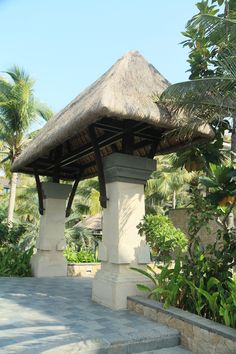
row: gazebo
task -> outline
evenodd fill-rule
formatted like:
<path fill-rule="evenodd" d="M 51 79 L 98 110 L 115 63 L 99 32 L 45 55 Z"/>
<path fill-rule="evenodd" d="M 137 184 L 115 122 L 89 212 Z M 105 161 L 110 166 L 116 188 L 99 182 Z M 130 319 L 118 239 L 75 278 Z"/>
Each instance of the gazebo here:
<path fill-rule="evenodd" d="M 64 232 L 65 219 L 69 214 L 78 183 L 83 179 L 98 176 L 100 188 L 100 201 L 103 208 L 103 237 L 99 247 L 99 255 L 102 265 L 93 282 L 93 300 L 115 309 L 126 308 L 126 296 L 137 294 L 136 284 L 143 281 L 137 273 L 132 271 L 129 267 L 144 266 L 150 261 L 150 253 L 144 239 L 138 235 L 136 226 L 144 215 L 144 186 L 152 171 L 156 169 L 155 155 L 171 152 L 213 136 L 209 125 L 199 129 L 190 138 L 165 134 L 169 131 L 184 124 L 181 118 L 172 116 L 161 106 L 153 102 L 153 94 L 160 94 L 170 83 L 137 52 L 129 52 L 115 63 L 110 69 L 49 121 L 35 138 L 15 161 L 11 170 L 35 176 L 39 200 L 39 208 L 41 216 L 39 237 L 36 245 L 37 251 L 32 260 L 32 267 L 35 276 L 65 276 L 67 272 L 67 265 L 63 255 L 65 245 Z M 51 182 L 40 182 L 40 176 L 51 176 Z M 73 186 L 69 183 L 60 183 L 60 181 L 73 181 Z"/>

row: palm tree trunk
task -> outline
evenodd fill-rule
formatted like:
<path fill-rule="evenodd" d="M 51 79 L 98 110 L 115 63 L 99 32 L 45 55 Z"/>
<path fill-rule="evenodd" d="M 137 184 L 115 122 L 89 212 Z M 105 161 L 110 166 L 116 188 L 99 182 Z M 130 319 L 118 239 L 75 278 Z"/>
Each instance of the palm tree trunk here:
<path fill-rule="evenodd" d="M 176 192 L 174 189 L 172 199 L 172 208 L 175 209 L 176 209 Z"/>
<path fill-rule="evenodd" d="M 233 121 L 233 126 L 231 138 L 231 161 L 232 163 L 236 163 L 236 119 L 234 116 Z"/>
<path fill-rule="evenodd" d="M 14 214 L 14 210 L 15 204 L 16 195 L 17 177 L 17 173 L 12 173 L 11 177 L 10 188 L 9 202 L 8 209 L 8 213 L 7 222 L 9 227 L 12 227 Z"/>
<path fill-rule="evenodd" d="M 231 139 L 231 160 L 232 164 L 236 163 L 236 117 L 233 117 L 233 125 Z M 229 216 L 228 221 L 228 228 L 230 229 L 235 227 L 234 218 L 234 212 L 233 209 Z"/>

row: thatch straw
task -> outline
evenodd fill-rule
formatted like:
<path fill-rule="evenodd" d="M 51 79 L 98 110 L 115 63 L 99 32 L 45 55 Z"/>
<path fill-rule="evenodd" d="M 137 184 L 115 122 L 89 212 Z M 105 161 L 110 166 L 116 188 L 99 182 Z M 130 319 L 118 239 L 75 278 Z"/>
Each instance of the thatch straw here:
<path fill-rule="evenodd" d="M 182 123 L 171 116 L 165 110 L 154 103 L 153 94 L 160 94 L 170 83 L 150 64 L 137 52 L 129 52 L 115 63 L 107 72 L 78 96 L 60 112 L 51 119 L 41 130 L 39 134 L 28 146 L 16 160 L 12 167 L 12 171 L 19 171 L 28 173 L 32 173 L 32 162 L 37 166 L 38 158 L 42 158 L 50 164 L 51 158 L 48 153 L 67 141 L 71 142 L 71 148 L 74 149 L 79 147 L 90 141 L 87 131 L 89 126 L 105 117 L 110 117 L 119 120 L 129 120 L 146 122 L 154 128 L 164 130 L 171 130 Z M 211 129 L 207 126 L 203 129 L 199 130 L 195 137 L 199 138 L 212 136 Z M 94 170 L 87 171 L 86 175 L 91 176 L 96 174 L 96 166 Z M 46 174 L 43 169 L 39 167 L 40 174 Z M 104 155 L 111 153 L 109 149 L 102 153 Z M 95 158 L 91 155 L 88 161 L 92 161 Z M 64 170 L 64 177 L 72 178 L 72 176 L 67 176 Z M 145 152 L 140 152 L 141 157 L 145 155 Z M 177 143 L 173 142 L 172 148 Z M 79 165 L 83 162 L 78 160 Z M 181 145 L 185 144 L 182 140 Z"/>

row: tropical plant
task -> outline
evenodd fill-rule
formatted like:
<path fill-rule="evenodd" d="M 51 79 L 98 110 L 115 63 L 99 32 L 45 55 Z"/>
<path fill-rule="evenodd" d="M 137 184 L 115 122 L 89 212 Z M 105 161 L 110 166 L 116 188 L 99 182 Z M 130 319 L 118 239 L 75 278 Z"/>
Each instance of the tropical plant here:
<path fill-rule="evenodd" d="M 236 230 L 228 228 L 226 221 L 231 206 L 227 205 L 223 208 L 219 206 L 210 195 L 216 193 L 214 184 L 213 191 L 210 188 L 208 197 L 203 197 L 198 187 L 193 190 L 191 199 L 192 209 L 190 210 L 189 233 L 189 242 L 187 254 L 178 256 L 175 262 L 174 268 L 172 262 L 162 265 L 157 265 L 160 271 L 148 267 L 146 272 L 142 269 L 133 269 L 144 275 L 153 282 L 153 286 L 147 286 L 142 284 L 138 284 L 138 289 L 148 292 L 149 296 L 156 300 L 164 302 L 165 307 L 173 305 L 205 317 L 225 324 L 235 328 L 236 298 L 236 293 L 235 280 L 233 280 L 233 268 L 236 264 Z M 216 219 L 217 217 L 219 221 L 219 227 L 216 237 L 216 241 L 203 248 L 198 235 L 199 230 L 204 226 L 208 225 L 210 220 Z M 235 180 L 232 189 L 236 189 Z M 147 233 L 152 231 L 152 224 Z M 233 173 L 232 180 L 236 176 Z"/>
<path fill-rule="evenodd" d="M 100 195 L 99 190 L 99 186 L 98 179 L 96 178 L 92 178 L 81 182 L 78 187 L 76 195 L 76 198 L 75 205 L 77 205 L 77 209 L 83 214 L 94 215 L 100 212 L 101 208 L 99 200 Z"/>
<path fill-rule="evenodd" d="M 223 1 L 226 5 L 226 17 L 216 16 L 218 10 L 213 6 L 208 6 L 208 1 L 203 1 L 197 4 L 200 12 L 189 21 L 184 35 L 189 38 L 183 44 L 191 49 L 189 60 L 191 67 L 191 72 L 190 81 L 174 84 L 167 88 L 160 97 L 160 101 L 174 114 L 182 112 L 182 117 L 187 117 L 185 132 L 191 133 L 200 126 L 210 123 L 216 126 L 227 117 L 234 117 L 236 109 L 235 101 L 235 96 L 236 72 L 235 67 L 236 49 L 235 51 L 236 37 L 235 4 L 231 1 Z M 234 153 L 234 148 L 232 144 L 232 150 Z M 233 136 L 232 142 L 235 140 Z"/>
<path fill-rule="evenodd" d="M 71 249 L 73 249 L 78 252 L 78 251 L 83 250 L 95 250 L 96 246 L 96 240 L 92 233 L 90 229 L 76 225 L 74 226 L 66 229 L 66 233 L 65 234 L 67 243 Z"/>
<path fill-rule="evenodd" d="M 53 113 L 47 108 L 37 102 L 34 96 L 33 89 L 34 82 L 33 82 L 32 78 L 21 69 L 15 66 L 10 70 L 6 72 L 6 76 L 0 78 L 0 138 L 2 146 L 1 155 L 5 156 L 1 159 L 1 163 L 12 162 L 16 159 L 29 139 L 27 134 L 32 123 L 40 116 L 47 120 Z M 8 213 L 8 223 L 10 227 L 12 225 L 16 193 L 17 173 L 12 173 L 11 176 Z"/>
<path fill-rule="evenodd" d="M 13 246 L 5 247 L 0 247 L 0 276 L 20 276 L 24 277 L 32 275 L 31 271 L 30 262 L 31 257 L 33 253 L 33 247 L 27 249 L 23 249 L 20 247 L 16 245 L 11 245 Z"/>
<path fill-rule="evenodd" d="M 16 213 L 15 218 L 19 220 L 20 222 L 25 223 L 27 222 L 38 227 L 39 223 L 38 198 L 36 190 L 34 178 L 24 175 L 20 175 L 20 183 L 17 189 L 16 207 L 15 208 Z"/>
<path fill-rule="evenodd" d="M 221 207 L 230 206 L 230 211 L 234 207 L 236 199 L 236 171 L 235 167 L 231 166 L 219 166 L 211 164 L 210 167 L 209 175 L 200 177 L 200 183 L 206 187 L 209 192 L 207 198 L 214 204 L 221 206 Z"/>
<path fill-rule="evenodd" d="M 72 211 L 71 215 L 67 218 L 66 223 L 66 236 L 67 244 L 72 248 L 77 251 L 81 249 L 90 249 L 94 250 L 96 246 L 97 242 L 90 229 L 77 225 L 79 221 L 83 219 L 85 215 L 93 215 L 101 211 L 99 199 L 99 186 L 97 178 L 92 178 L 81 182 L 78 187 L 73 205 Z"/>
<path fill-rule="evenodd" d="M 145 190 L 146 201 L 146 209 L 147 213 L 163 213 L 164 209 L 167 205 L 174 209 L 178 206 L 179 207 L 187 205 L 188 198 L 187 191 L 188 186 L 187 183 L 191 180 L 192 176 L 185 171 L 175 166 L 176 154 L 172 154 L 167 156 L 161 156 L 157 157 L 157 166 L 156 171 L 153 172 L 150 178 L 147 182 Z"/>
<path fill-rule="evenodd" d="M 161 96 L 159 101 L 174 115 L 181 113 L 183 121 L 185 127 L 180 130 L 179 134 L 183 134 L 192 135 L 196 129 L 203 129 L 208 122 L 215 132 L 215 139 L 211 142 L 199 144 L 198 149 L 201 153 L 197 155 L 198 165 L 202 163 L 206 171 L 210 163 L 218 164 L 223 162 L 222 153 L 224 132 L 227 128 L 231 133 L 231 160 L 233 164 L 236 160 L 236 86 L 236 68 L 235 64 L 236 54 L 236 8 L 235 1 L 229 0 L 212 0 L 210 6 L 208 0 L 203 0 L 197 4 L 199 13 L 190 20 L 187 25 L 186 30 L 183 34 L 188 38 L 182 43 L 190 49 L 189 59 L 191 75 L 189 81 L 175 84 L 166 89 Z M 233 207 L 228 219 L 232 227 L 234 227 Z M 224 13 L 220 13 L 220 5 L 224 5 Z"/>
<path fill-rule="evenodd" d="M 169 218 L 163 215 L 146 215 L 137 227 L 139 231 L 140 236 L 146 235 L 146 240 L 150 247 L 153 255 L 158 262 L 166 262 L 170 261 L 173 257 L 173 255 L 178 255 L 182 252 L 186 251 L 187 241 L 187 237 L 180 229 L 176 229 Z"/>
<path fill-rule="evenodd" d="M 86 250 L 81 250 L 78 252 L 71 248 L 67 247 L 64 253 L 65 256 L 68 262 L 73 263 L 92 263 L 97 262 L 97 258 L 94 252 Z"/>

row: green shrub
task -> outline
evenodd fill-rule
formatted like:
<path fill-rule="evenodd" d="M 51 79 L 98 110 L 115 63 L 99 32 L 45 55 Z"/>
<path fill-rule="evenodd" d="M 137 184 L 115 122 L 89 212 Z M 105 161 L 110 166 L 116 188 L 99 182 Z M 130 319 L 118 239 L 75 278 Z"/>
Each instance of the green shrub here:
<path fill-rule="evenodd" d="M 231 327 L 236 328 L 236 283 L 234 278 L 232 269 L 236 264 L 236 230 L 232 228 L 227 228 L 225 222 L 220 222 L 221 227 L 218 231 L 215 243 L 210 244 L 203 248 L 197 235 L 202 226 L 208 225 L 209 221 L 218 217 L 222 216 L 222 210 L 212 204 L 210 198 L 204 198 L 196 189 L 192 195 L 192 208 L 190 216 L 189 229 L 189 235 L 190 237 L 187 254 L 178 255 L 173 269 L 171 262 L 167 263 L 163 266 L 156 266 L 161 271 L 156 271 L 149 267 L 145 271 L 141 269 L 133 269 L 144 275 L 153 282 L 152 288 L 142 284 L 137 285 L 139 289 L 149 293 L 149 297 L 159 301 L 163 302 L 165 307 L 172 305 L 197 314 L 201 316 L 224 324 Z M 151 232 L 147 229 L 146 234 L 151 234 L 155 229 L 151 223 L 145 226 L 151 230 Z M 229 208 L 224 217 L 225 221 L 231 208 Z"/>
<path fill-rule="evenodd" d="M 87 250 L 82 250 L 78 252 L 68 247 L 67 247 L 64 253 L 65 256 L 68 262 L 73 263 L 92 263 L 97 262 L 97 259 L 95 253 L 92 252 Z"/>
<path fill-rule="evenodd" d="M 0 207 L 0 276 L 31 276 L 30 259 L 33 253 L 33 247 L 36 234 L 36 230 L 34 230 L 33 225 L 29 223 L 20 224 L 14 223 L 11 228 L 8 227 L 6 219 L 6 208 Z"/>
<path fill-rule="evenodd" d="M 152 252 L 152 255 L 157 257 L 157 261 L 166 262 L 173 258 L 173 254 L 177 255 L 186 250 L 187 242 L 187 237 L 180 229 L 176 229 L 172 223 L 169 218 L 163 215 L 146 215 L 141 222 L 137 227 L 141 236 L 146 235 L 146 240 L 150 247 Z"/>
<path fill-rule="evenodd" d="M 3 247 L 0 248 L 0 276 L 18 276 L 25 277 L 30 276 L 32 275 L 31 270 L 30 263 L 30 259 L 33 253 L 33 247 L 29 248 L 30 249 L 25 250 L 20 247 L 16 245 L 8 246 L 10 245 Z"/>

